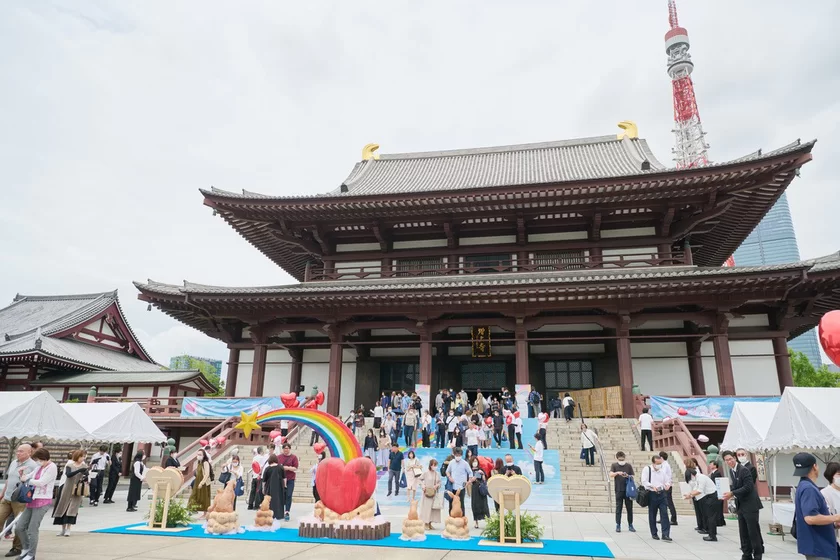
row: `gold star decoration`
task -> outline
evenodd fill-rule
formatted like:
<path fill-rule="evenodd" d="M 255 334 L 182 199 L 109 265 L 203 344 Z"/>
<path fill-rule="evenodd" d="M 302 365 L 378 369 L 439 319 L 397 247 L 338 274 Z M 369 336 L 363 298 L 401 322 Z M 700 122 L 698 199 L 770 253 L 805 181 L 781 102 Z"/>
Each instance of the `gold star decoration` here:
<path fill-rule="evenodd" d="M 252 430 L 260 430 L 260 425 L 256 421 L 259 412 L 255 410 L 251 415 L 245 412 L 241 412 L 241 420 L 235 427 L 235 429 L 241 429 L 243 432 L 246 438 L 249 438 Z"/>

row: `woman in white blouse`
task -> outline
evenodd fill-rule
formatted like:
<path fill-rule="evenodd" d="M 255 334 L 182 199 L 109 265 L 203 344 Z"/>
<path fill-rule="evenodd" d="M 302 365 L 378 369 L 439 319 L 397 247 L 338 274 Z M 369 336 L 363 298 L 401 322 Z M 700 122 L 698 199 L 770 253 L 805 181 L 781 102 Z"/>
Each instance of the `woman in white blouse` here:
<path fill-rule="evenodd" d="M 580 428 L 581 434 L 580 438 L 582 450 L 582 455 L 586 462 L 587 467 L 595 464 L 594 460 L 595 446 L 598 438 L 594 431 L 588 428 L 587 425 L 582 423 Z"/>
<path fill-rule="evenodd" d="M 24 511 L 20 515 L 15 530 L 21 541 L 22 548 L 20 556 L 21 560 L 34 560 L 37 551 L 40 523 L 52 504 L 53 490 L 57 476 L 57 467 L 50 459 L 50 453 L 44 448 L 38 448 L 33 452 L 31 458 L 40 466 L 27 474 L 23 466 L 19 470 L 21 483 L 26 483 L 32 486 L 34 490 L 31 502 L 26 504 Z"/>
<path fill-rule="evenodd" d="M 423 473 L 423 469 L 419 460 L 417 459 L 414 451 L 410 450 L 407 454 L 407 457 L 404 462 L 404 474 L 406 478 L 407 488 L 406 487 L 409 504 L 415 499 L 417 486 Z"/>

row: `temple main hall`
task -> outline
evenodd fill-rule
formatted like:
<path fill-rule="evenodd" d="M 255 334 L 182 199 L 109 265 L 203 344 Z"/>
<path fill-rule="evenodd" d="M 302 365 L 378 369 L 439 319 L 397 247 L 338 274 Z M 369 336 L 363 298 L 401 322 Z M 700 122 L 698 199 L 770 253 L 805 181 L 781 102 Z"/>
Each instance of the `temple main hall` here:
<path fill-rule="evenodd" d="M 702 167 L 675 170 L 662 164 L 632 126 L 616 135 L 520 145 L 415 153 L 378 154 L 379 145 L 369 144 L 347 178 L 326 194 L 291 197 L 203 189 L 204 203 L 263 254 L 299 282 L 282 286 L 218 286 L 202 283 L 136 282 L 140 297 L 176 319 L 228 344 L 227 395 L 261 397 L 316 387 L 325 392 L 328 412 L 343 415 L 360 404 L 371 407 L 382 391 L 450 388 L 489 392 L 531 386 L 550 398 L 564 392 L 615 387 L 620 415 L 634 416 L 633 392 L 670 396 L 707 395 L 776 395 L 793 383 L 786 341 L 814 327 L 825 312 L 840 307 L 840 254 L 772 267 L 724 266 L 731 255 L 810 160 L 814 142 L 801 142 Z"/>

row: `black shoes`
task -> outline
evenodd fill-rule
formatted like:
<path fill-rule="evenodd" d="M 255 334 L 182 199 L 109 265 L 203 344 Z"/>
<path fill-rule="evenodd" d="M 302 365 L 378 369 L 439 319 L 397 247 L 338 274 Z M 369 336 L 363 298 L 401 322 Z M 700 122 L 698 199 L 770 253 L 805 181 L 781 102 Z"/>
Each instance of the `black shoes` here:
<path fill-rule="evenodd" d="M 704 541 L 709 542 L 717 542 L 717 538 L 714 538 L 707 536 L 706 535 L 703 539 Z"/>
<path fill-rule="evenodd" d="M 21 555 L 21 550 L 16 548 L 12 548 L 9 552 L 5 554 L 5 557 L 16 557 Z"/>
<path fill-rule="evenodd" d="M 663 541 L 668 542 L 672 542 L 672 538 L 669 536 L 663 536 L 662 539 Z"/>
<path fill-rule="evenodd" d="M 655 540 L 660 540 L 659 536 L 657 535 L 652 535 L 652 539 Z"/>

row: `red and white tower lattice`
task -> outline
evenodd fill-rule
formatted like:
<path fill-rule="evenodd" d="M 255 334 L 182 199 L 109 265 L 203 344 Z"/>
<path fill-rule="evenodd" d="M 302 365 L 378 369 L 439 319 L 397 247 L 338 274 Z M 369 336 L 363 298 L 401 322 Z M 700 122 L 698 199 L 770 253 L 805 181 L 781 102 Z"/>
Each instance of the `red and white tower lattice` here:
<path fill-rule="evenodd" d="M 667 70 L 672 80 L 675 127 L 673 131 L 675 135 L 674 158 L 678 168 L 690 168 L 707 164 L 708 160 L 707 154 L 708 146 L 705 141 L 705 136 L 700 119 L 691 74 L 694 67 L 689 52 L 690 45 L 687 30 L 679 26 L 676 9 L 675 0 L 668 0 L 670 30 L 665 34 L 666 51 L 668 55 Z"/>

